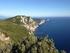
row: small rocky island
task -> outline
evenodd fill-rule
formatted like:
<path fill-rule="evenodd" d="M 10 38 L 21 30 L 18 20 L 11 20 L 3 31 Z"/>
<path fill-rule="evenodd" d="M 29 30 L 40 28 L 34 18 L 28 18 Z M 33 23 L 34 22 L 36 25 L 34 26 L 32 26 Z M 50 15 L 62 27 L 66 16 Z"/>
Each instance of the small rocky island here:
<path fill-rule="evenodd" d="M 41 38 L 37 38 L 39 37 L 35 36 L 33 32 L 34 32 L 37 27 L 39 27 L 39 25 L 44 23 L 44 20 L 41 20 L 37 22 L 37 21 L 33 19 L 29 16 L 22 16 L 18 15 L 18 16 L 11 17 L 0 21 L 0 53 L 67 53 L 63 50 L 59 50 L 55 47 L 55 43 L 54 43 L 53 39 L 49 39 L 49 37 L 48 36 Z"/>

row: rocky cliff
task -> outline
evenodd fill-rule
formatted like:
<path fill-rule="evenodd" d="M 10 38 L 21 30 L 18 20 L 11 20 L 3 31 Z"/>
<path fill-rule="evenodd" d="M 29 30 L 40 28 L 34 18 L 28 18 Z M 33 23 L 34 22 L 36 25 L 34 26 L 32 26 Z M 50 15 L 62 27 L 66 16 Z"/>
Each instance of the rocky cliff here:
<path fill-rule="evenodd" d="M 41 23 L 41 24 L 45 21 L 41 22 L 40 22 L 41 21 L 37 22 L 30 17 L 28 16 L 14 16 L 16 17 L 12 17 L 5 20 L 0 21 L 0 53 L 67 53 L 63 50 L 59 51 L 55 46 L 53 39 L 49 39 L 48 37 L 40 38 L 39 38 L 33 34 L 29 34 L 29 32 L 33 31 L 32 32 L 35 30 L 36 26 L 40 25 L 38 24 Z"/>
<path fill-rule="evenodd" d="M 24 27 L 25 27 L 32 32 L 34 32 L 37 27 L 40 27 L 38 26 L 42 24 L 46 21 L 45 20 L 41 20 L 38 22 L 37 22 L 34 20 L 29 16 L 19 16 L 21 17 L 21 21 L 24 25 Z"/>
<path fill-rule="evenodd" d="M 37 27 L 40 27 L 38 26 L 42 24 L 46 21 L 44 20 L 39 20 L 38 22 L 30 17 L 31 16 L 23 16 L 19 15 L 21 16 L 16 16 L 12 18 L 8 19 L 9 20 L 10 20 L 14 23 L 20 24 L 26 28 L 27 28 L 27 30 L 31 31 L 29 32 L 34 32 Z"/>

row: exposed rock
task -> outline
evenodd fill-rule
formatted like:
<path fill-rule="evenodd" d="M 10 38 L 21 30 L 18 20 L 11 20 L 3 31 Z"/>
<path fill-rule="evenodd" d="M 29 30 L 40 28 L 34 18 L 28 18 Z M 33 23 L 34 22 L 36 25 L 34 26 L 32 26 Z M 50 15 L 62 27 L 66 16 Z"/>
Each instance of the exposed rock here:
<path fill-rule="evenodd" d="M 3 41 L 9 41 L 10 39 L 11 38 L 7 35 L 8 34 L 4 32 L 0 32 L 0 40 Z"/>
<path fill-rule="evenodd" d="M 38 26 L 42 24 L 46 21 L 45 20 L 41 20 L 40 22 L 37 22 L 34 20 L 29 16 L 21 16 L 20 15 L 21 19 L 20 21 L 24 24 L 24 28 L 25 26 L 30 32 L 34 32 L 37 27 L 40 27 Z"/>
<path fill-rule="evenodd" d="M 31 34 L 34 32 L 37 27 L 40 27 L 38 26 L 42 24 L 46 21 L 44 19 L 40 19 L 36 20 L 32 18 L 29 16 L 27 16 L 19 15 L 8 19 L 7 20 L 12 22 L 16 24 L 20 24 L 20 25 L 25 27 L 30 33 Z"/>
<path fill-rule="evenodd" d="M 7 32 L 2 32 L 1 30 L 0 35 L 0 53 L 66 53 L 64 50 L 60 52 L 55 46 L 54 41 L 53 40 L 48 38 L 48 37 L 43 38 L 39 38 L 33 34 L 32 34 L 29 32 L 34 32 L 35 30 L 38 26 L 40 22 L 38 23 L 30 17 L 26 16 L 16 16 L 12 18 L 7 20 L 7 21 L 0 22 L 0 29 L 4 30 L 5 31 Z M 12 39 L 14 42 L 9 41 Z M 44 22 L 45 21 L 41 22 L 43 25 Z M 31 35 L 28 34 L 30 33 Z"/>
<path fill-rule="evenodd" d="M 31 17 L 21 16 L 21 21 L 24 25 L 24 27 L 26 27 L 30 32 L 34 32 L 37 27 L 38 27 L 36 23 Z"/>

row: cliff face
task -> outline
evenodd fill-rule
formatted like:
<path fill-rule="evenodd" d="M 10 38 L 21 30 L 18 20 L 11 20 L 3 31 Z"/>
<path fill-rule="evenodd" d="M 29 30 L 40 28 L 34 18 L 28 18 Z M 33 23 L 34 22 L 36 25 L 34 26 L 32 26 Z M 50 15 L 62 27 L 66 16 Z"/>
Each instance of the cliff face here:
<path fill-rule="evenodd" d="M 37 27 L 40 27 L 38 26 L 42 24 L 45 23 L 45 20 L 43 19 L 39 21 L 38 19 L 38 22 L 30 17 L 22 16 L 21 17 L 21 22 L 24 23 L 24 27 L 26 27 L 30 32 L 34 32 Z"/>
<path fill-rule="evenodd" d="M 34 32 L 36 28 L 40 25 L 44 23 L 44 21 L 42 20 L 38 21 L 38 22 L 30 17 L 31 16 L 16 16 L 14 17 L 7 20 L 9 20 L 13 22 L 14 23 L 20 24 L 20 25 L 25 27 L 25 29 L 26 27 L 28 31 L 33 32 Z"/>
<path fill-rule="evenodd" d="M 30 17 L 21 16 L 21 20 L 20 21 L 24 24 L 24 28 L 25 26 L 30 32 L 34 32 L 38 25 L 37 24 L 34 20 Z"/>
<path fill-rule="evenodd" d="M 0 53 L 65 53 L 65 51 L 64 50 L 60 51 L 56 48 L 54 43 L 52 39 L 50 39 L 47 37 L 43 38 L 39 38 L 33 34 L 29 34 L 29 32 L 33 32 L 37 26 L 44 23 L 44 21 L 41 22 L 41 21 L 36 22 L 37 20 L 36 21 L 31 18 L 32 17 L 26 16 L 14 16 L 16 17 L 12 17 L 8 19 L 1 21 L 0 22 Z"/>

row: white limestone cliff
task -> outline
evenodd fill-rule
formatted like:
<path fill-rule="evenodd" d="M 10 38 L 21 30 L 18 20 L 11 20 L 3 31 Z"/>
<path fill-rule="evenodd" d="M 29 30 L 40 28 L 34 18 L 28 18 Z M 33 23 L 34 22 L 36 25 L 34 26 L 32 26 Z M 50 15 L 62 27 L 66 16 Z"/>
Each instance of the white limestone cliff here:
<path fill-rule="evenodd" d="M 31 18 L 32 17 L 21 16 L 21 22 L 24 23 L 24 27 L 26 27 L 30 32 L 34 32 L 37 27 L 40 27 L 38 26 L 42 24 L 46 21 L 45 20 L 41 20 L 41 21 L 42 22 L 38 23 Z"/>
<path fill-rule="evenodd" d="M 38 24 L 40 25 L 46 22 L 44 21 L 46 20 L 43 20 Z"/>

